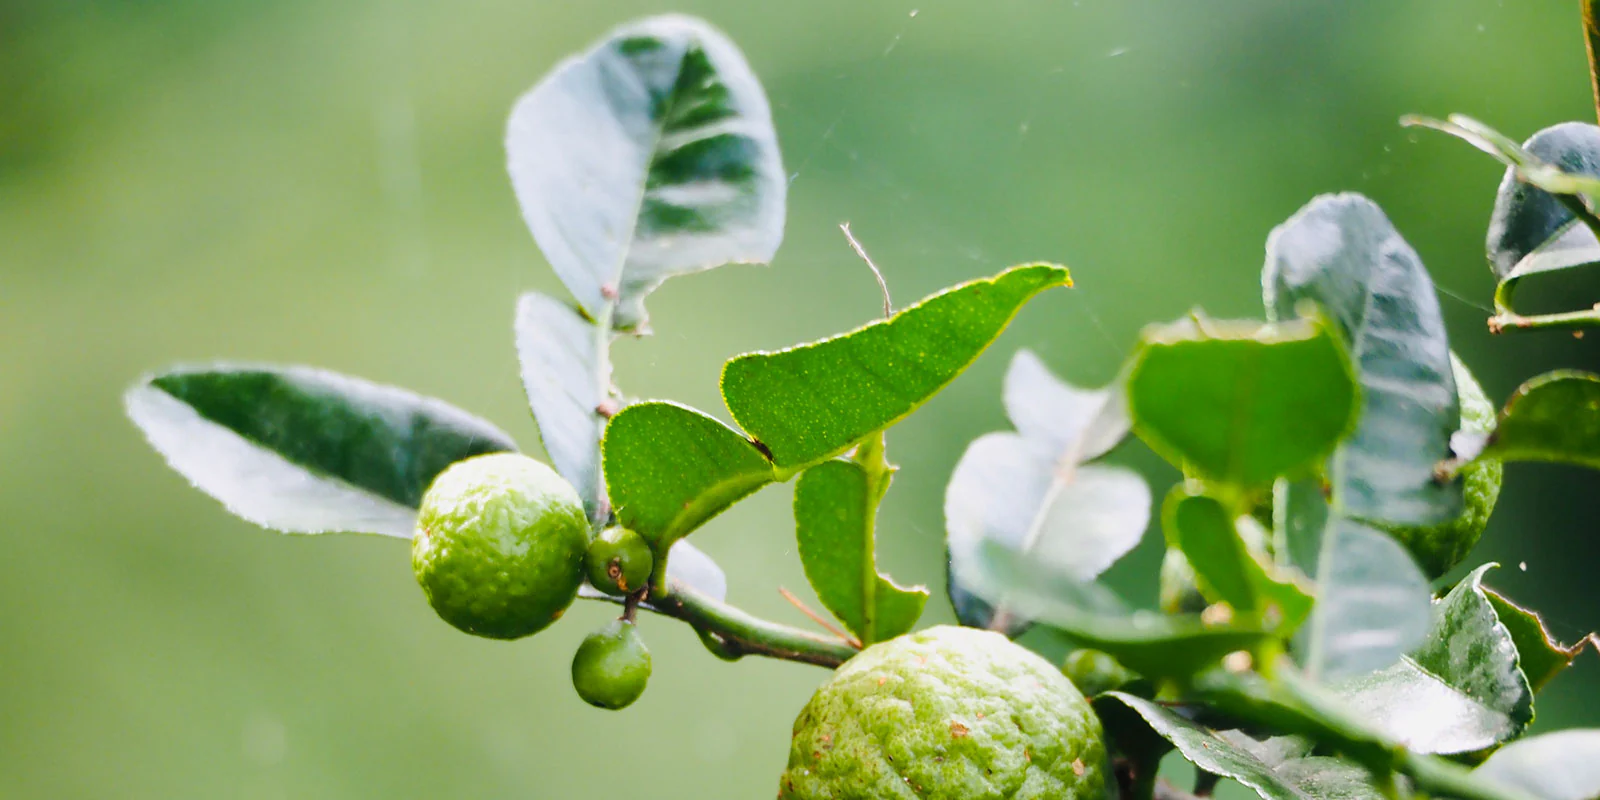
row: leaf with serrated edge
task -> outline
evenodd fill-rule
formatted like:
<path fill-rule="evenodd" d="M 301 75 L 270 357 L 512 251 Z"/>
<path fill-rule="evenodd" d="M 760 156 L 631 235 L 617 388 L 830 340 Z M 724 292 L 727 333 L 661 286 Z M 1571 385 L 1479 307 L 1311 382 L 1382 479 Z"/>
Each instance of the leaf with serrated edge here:
<path fill-rule="evenodd" d="M 608 355 L 603 350 L 611 333 L 603 332 L 566 304 L 534 291 L 520 296 L 515 313 L 515 335 L 522 382 L 552 465 L 578 492 L 591 519 L 602 522 L 610 513 L 600 463 L 600 440 L 607 419 L 598 412 L 602 402 L 610 398 L 611 373 Z"/>
<path fill-rule="evenodd" d="M 931 296 L 891 316 L 845 334 L 775 352 L 750 353 L 733 358 L 724 365 L 721 383 L 724 400 L 735 421 L 770 452 L 774 462 L 783 469 L 799 468 L 839 454 L 871 434 L 887 428 L 914 411 L 966 369 L 1005 328 L 1026 301 L 1047 288 L 1070 285 L 1067 269 L 1052 264 L 1016 266 L 994 277 L 961 284 Z"/>
<path fill-rule="evenodd" d="M 605 475 L 618 522 L 644 537 L 659 553 L 734 503 L 776 479 L 770 462 L 748 440 L 721 422 L 687 406 L 651 400 L 626 407 L 609 421 L 602 444 Z"/>
<path fill-rule="evenodd" d="M 647 322 L 643 299 L 666 278 L 728 264 L 770 261 L 782 238 L 787 185 L 766 94 L 741 53 L 723 34 L 697 18 L 671 15 L 647 18 L 618 27 L 588 52 L 563 62 L 516 104 L 507 127 L 508 169 L 524 218 L 548 261 L 591 318 L 620 329 L 635 329 Z"/>
<path fill-rule="evenodd" d="M 1485 586 L 1483 592 L 1494 609 L 1500 621 L 1507 629 L 1516 647 L 1519 665 L 1533 692 L 1538 692 L 1554 677 L 1569 666 L 1580 652 L 1596 640 L 1592 633 L 1573 645 L 1563 645 L 1554 638 L 1538 613 L 1519 605 L 1492 588 Z"/>
<path fill-rule="evenodd" d="M 832 459 L 807 469 L 796 482 L 793 505 L 797 527 L 798 549 L 806 577 L 825 607 L 865 644 L 886 640 L 909 631 L 919 618 L 929 593 L 925 587 L 901 587 L 877 571 L 873 517 L 877 510 L 867 473 L 856 463 Z"/>
<path fill-rule="evenodd" d="M 1518 388 L 1499 415 L 1496 428 L 1476 458 L 1508 461 L 1535 461 L 1565 463 L 1600 469 L 1600 375 L 1572 370 L 1557 370 L 1535 377 Z"/>
<path fill-rule="evenodd" d="M 1268 486 L 1276 476 L 1303 472 L 1325 459 L 1356 422 L 1359 397 L 1348 355 L 1325 321 L 1295 320 L 1273 325 L 1193 319 L 1147 328 L 1127 374 L 1127 398 L 1135 432 L 1168 460 L 1208 479 L 1246 486 Z"/>
<path fill-rule="evenodd" d="M 1302 633 L 1300 650 L 1308 675 L 1323 682 L 1339 681 L 1387 668 L 1424 640 L 1431 625 L 1429 584 L 1409 554 L 1391 536 L 1357 522 L 1330 516 L 1321 534 L 1316 565 L 1311 565 L 1317 589 L 1316 604 Z"/>
<path fill-rule="evenodd" d="M 1319 195 L 1269 235 L 1262 279 L 1268 319 L 1293 319 L 1300 304 L 1313 301 L 1338 325 L 1356 362 L 1364 406 L 1355 430 L 1337 449 L 1329 466 L 1334 506 L 1344 515 L 1393 524 L 1424 525 L 1441 523 L 1459 516 L 1463 507 L 1462 480 L 1442 484 L 1435 478 L 1435 465 L 1452 457 L 1450 439 L 1460 426 L 1460 410 L 1445 327 L 1434 286 L 1420 259 L 1374 202 L 1358 194 Z"/>
<path fill-rule="evenodd" d="M 1474 776 L 1510 788 L 1523 790 L 1542 800 L 1591 800 L 1600 795 L 1600 729 L 1571 729 L 1532 737 L 1508 744 L 1493 754 L 1473 772 Z"/>
<path fill-rule="evenodd" d="M 515 442 L 492 424 L 438 400 L 400 389 L 313 368 L 234 364 L 179 368 L 146 378 L 125 394 L 126 412 L 170 466 L 242 519 L 282 533 L 368 533 L 411 538 L 418 504 L 432 479 L 455 461 L 486 453 L 516 450 Z"/>

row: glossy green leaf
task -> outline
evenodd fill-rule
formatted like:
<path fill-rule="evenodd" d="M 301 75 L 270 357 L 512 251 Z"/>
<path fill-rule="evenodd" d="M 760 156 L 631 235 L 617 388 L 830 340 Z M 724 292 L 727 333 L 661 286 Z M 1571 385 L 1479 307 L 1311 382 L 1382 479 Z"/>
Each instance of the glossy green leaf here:
<path fill-rule="evenodd" d="M 651 401 L 635 404 L 620 411 L 608 424 L 602 445 L 605 476 L 618 522 L 648 540 L 660 552 L 739 500 L 775 480 L 772 464 L 743 436 L 717 420 L 691 408 L 668 402 Z"/>
<path fill-rule="evenodd" d="M 1496 752 L 1474 771 L 1474 775 L 1507 787 L 1524 791 L 1543 800 L 1592 800 L 1600 795 L 1600 729 L 1571 729 L 1532 737 L 1508 744 Z"/>
<path fill-rule="evenodd" d="M 1593 634 L 1572 645 L 1561 644 L 1552 635 L 1539 614 L 1517 604 L 1491 588 L 1483 586 L 1483 592 L 1510 635 L 1518 655 L 1518 663 L 1533 692 L 1538 692 L 1554 677 L 1569 666 L 1583 649 L 1594 642 Z"/>
<path fill-rule="evenodd" d="M 1324 322 L 1297 320 L 1262 327 L 1254 323 L 1189 320 L 1147 329 L 1127 376 L 1127 397 L 1135 432 L 1169 460 L 1204 478 L 1248 486 L 1268 485 L 1279 475 L 1301 473 L 1325 459 L 1355 423 L 1359 398 L 1348 355 L 1334 332 Z"/>
<path fill-rule="evenodd" d="M 546 450 L 556 471 L 577 489 L 592 520 L 603 522 L 611 513 L 600 464 L 600 442 L 607 420 L 601 412 L 602 403 L 618 403 L 611 386 L 611 368 L 606 349 L 610 334 L 599 329 L 566 304 L 536 292 L 528 292 L 518 299 L 514 328 L 522 382 Z"/>
<path fill-rule="evenodd" d="M 617 328 L 634 329 L 647 322 L 642 299 L 668 277 L 733 263 L 770 261 L 782 238 L 787 183 L 765 93 L 740 52 L 723 34 L 698 19 L 676 15 L 647 18 L 617 28 L 588 52 L 563 62 L 514 106 L 506 134 L 509 173 L 525 219 L 547 260 L 591 318 Z"/>
<path fill-rule="evenodd" d="M 517 449 L 510 437 L 489 423 L 445 403 L 396 388 L 312 368 L 222 364 L 205 367 L 181 368 L 144 379 L 125 394 L 126 411 L 169 465 L 240 518 L 285 533 L 355 532 L 411 537 L 416 509 L 433 478 L 454 462 L 480 454 Z"/>
<path fill-rule="evenodd" d="M 1484 592 L 1480 580 L 1490 564 L 1475 570 L 1436 605 L 1434 626 L 1421 646 L 1394 665 L 1335 687 L 1343 702 L 1389 739 L 1417 752 L 1451 754 L 1479 752 L 1518 735 L 1533 718 L 1532 691 L 1518 666 L 1517 649 Z"/>
<path fill-rule="evenodd" d="M 1453 114 L 1447 122 L 1412 116 L 1406 122 L 1430 127 L 1458 136 L 1503 162 L 1507 168 L 1497 193 L 1487 238 L 1489 262 L 1500 282 L 1495 294 L 1496 307 L 1509 312 L 1517 283 L 1526 276 L 1600 263 L 1600 241 L 1592 227 L 1579 218 L 1567 204 L 1574 201 L 1592 211 L 1600 197 L 1600 128 L 1588 123 L 1566 122 L 1544 129 L 1520 145 L 1476 120 Z M 1571 195 L 1575 199 L 1564 202 L 1561 195 Z"/>
<path fill-rule="evenodd" d="M 1390 667 L 1424 640 L 1432 624 L 1429 583 L 1405 549 L 1390 536 L 1353 520 L 1331 515 L 1318 533 L 1315 563 L 1307 565 L 1316 587 L 1316 602 L 1307 625 L 1302 630 L 1297 646 L 1303 666 L 1313 679 L 1328 682 L 1341 681 Z"/>
<path fill-rule="evenodd" d="M 796 483 L 793 501 L 800 557 L 808 580 L 825 607 L 865 644 L 882 641 L 909 631 L 919 618 L 929 594 L 925 587 L 902 588 L 877 570 L 875 548 L 875 518 L 878 504 L 867 472 L 851 461 L 829 460 L 805 470 Z"/>
<path fill-rule="evenodd" d="M 1357 428 L 1335 451 L 1329 470 L 1334 506 L 1346 515 L 1393 524 L 1428 525 L 1459 517 L 1463 507 L 1462 480 L 1444 484 L 1435 479 L 1435 465 L 1452 457 L 1450 439 L 1460 426 L 1460 413 L 1448 339 L 1434 286 L 1420 259 L 1374 202 L 1356 193 L 1319 196 L 1270 234 L 1262 278 L 1268 319 L 1295 319 L 1299 305 L 1312 301 L 1338 325 L 1349 352 L 1355 357 L 1363 404 Z"/>
<path fill-rule="evenodd" d="M 781 468 L 799 468 L 843 452 L 867 436 L 891 426 L 923 404 L 969 366 L 1004 329 L 1024 303 L 1044 289 L 1071 284 L 1065 267 L 1036 264 L 1014 267 L 993 278 L 974 281 L 949 288 L 891 316 L 848 333 L 771 353 L 758 352 L 739 356 L 726 363 L 722 376 L 722 395 L 735 421 L 767 449 Z"/>
<path fill-rule="evenodd" d="M 1275 569 L 1261 560 L 1245 542 L 1228 510 L 1217 500 L 1208 496 L 1188 493 L 1179 485 L 1169 496 L 1164 508 L 1163 520 L 1170 544 L 1181 550 L 1203 587 L 1208 588 L 1237 611 L 1258 614 L 1270 626 L 1292 631 L 1306 618 L 1312 607 L 1312 597 L 1291 578 L 1274 575 Z"/>
<path fill-rule="evenodd" d="M 1507 461 L 1537 461 L 1565 463 L 1600 469 L 1600 375 L 1570 370 L 1558 370 L 1535 377 L 1518 388 L 1501 412 L 1496 427 L 1477 457 Z"/>
<path fill-rule="evenodd" d="M 1279 763 L 1266 762 L 1254 752 L 1158 703 L 1121 692 L 1107 692 L 1095 703 L 1098 709 L 1111 700 L 1120 703 L 1137 713 L 1154 732 L 1172 744 L 1184 758 L 1205 772 L 1236 780 L 1266 800 L 1381 800 L 1385 795 L 1373 787 L 1369 773 L 1355 764 L 1329 757 L 1292 758 Z"/>

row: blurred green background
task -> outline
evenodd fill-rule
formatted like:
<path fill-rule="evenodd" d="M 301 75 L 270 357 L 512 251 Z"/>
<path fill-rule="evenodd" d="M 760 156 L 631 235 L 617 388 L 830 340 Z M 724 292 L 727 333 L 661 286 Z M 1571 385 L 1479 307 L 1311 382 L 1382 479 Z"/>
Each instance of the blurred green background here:
<path fill-rule="evenodd" d="M 624 389 L 718 411 L 717 370 L 728 355 L 835 333 L 874 316 L 878 290 L 836 229 L 849 219 L 902 302 L 1025 259 L 1068 262 L 1079 288 L 1042 296 L 970 373 L 890 436 L 891 454 L 903 467 L 884 511 L 881 560 L 899 579 L 941 586 L 942 486 L 967 441 L 1004 424 L 997 384 L 1011 350 L 1026 345 L 1080 384 L 1108 381 L 1142 325 L 1201 305 L 1215 316 L 1260 316 L 1259 271 L 1265 234 L 1317 192 L 1351 189 L 1377 198 L 1432 268 L 1457 347 L 1497 399 L 1537 369 L 1597 365 L 1596 342 L 1555 335 L 1491 338 L 1483 325 L 1492 285 L 1481 244 L 1498 169 L 1458 141 L 1397 127 L 1402 112 L 1469 112 L 1520 138 L 1554 121 L 1592 117 L 1576 2 L 1310 0 L 890 2 L 401 2 L 0 0 L 0 692 L 0 796 L 22 798 L 580 797 L 644 792 L 663 798 L 768 798 L 785 760 L 790 722 L 824 672 L 774 661 L 717 662 L 676 622 L 646 621 L 657 669 L 648 694 L 623 715 L 591 710 L 574 697 L 566 675 L 573 647 L 612 610 L 584 603 L 548 633 L 511 645 L 461 636 L 434 617 L 413 582 L 403 541 L 274 536 L 235 520 L 166 469 L 122 415 L 119 394 L 146 369 L 219 358 L 312 363 L 433 394 L 496 419 L 531 449 L 538 443 L 517 382 L 509 319 L 519 290 L 561 291 L 521 222 L 503 171 L 502 128 L 512 101 L 558 60 L 632 16 L 675 9 L 708 17 L 741 44 L 768 89 L 792 181 L 787 241 L 771 268 L 736 267 L 671 282 L 650 303 L 658 336 L 617 347 Z M 1492 580 L 1542 609 L 1568 638 L 1600 625 L 1591 569 L 1600 483 L 1592 472 L 1516 465 L 1479 554 L 1507 564 Z M 804 625 L 776 588 L 803 589 L 784 486 L 741 504 L 695 537 L 729 571 L 732 600 L 767 616 Z M 1541 699 L 1540 727 L 1599 723 L 1600 664 L 1588 654 Z M 1133 597 L 1153 599 L 1156 553 L 1149 540 L 1114 576 Z M 1146 468 L 1159 494 L 1176 475 L 1134 444 L 1123 457 Z M 1592 282 L 1529 300 L 1586 306 L 1600 291 Z M 939 596 L 926 621 L 951 618 Z"/>

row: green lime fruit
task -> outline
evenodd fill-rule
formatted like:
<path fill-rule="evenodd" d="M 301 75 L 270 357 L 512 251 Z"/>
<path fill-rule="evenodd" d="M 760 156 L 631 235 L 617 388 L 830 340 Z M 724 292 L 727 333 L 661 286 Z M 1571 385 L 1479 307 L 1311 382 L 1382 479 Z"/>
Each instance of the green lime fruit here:
<path fill-rule="evenodd" d="M 637 591 L 648 582 L 654 567 L 654 556 L 649 544 L 635 532 L 615 526 L 603 532 L 589 545 L 585 558 L 585 568 L 591 585 L 604 593 L 616 596 L 623 596 Z"/>
<path fill-rule="evenodd" d="M 1501 461 L 1491 459 L 1472 463 L 1462 470 L 1460 477 L 1463 483 L 1464 509 L 1458 517 L 1444 523 L 1428 526 L 1400 526 L 1373 522 L 1374 526 L 1386 531 L 1407 548 L 1429 578 L 1437 578 L 1462 562 L 1479 540 L 1486 527 L 1500 492 L 1503 469 Z M 1494 431 L 1496 411 L 1471 373 L 1452 353 L 1452 363 L 1461 409 L 1461 430 L 1469 433 L 1486 434 Z"/>
<path fill-rule="evenodd" d="M 651 656 L 633 622 L 619 619 L 585 638 L 574 655 L 571 671 L 574 688 L 584 701 L 599 708 L 618 710 L 627 707 L 640 697 L 644 691 L 652 670 Z"/>
<path fill-rule="evenodd" d="M 1094 696 L 1117 689 L 1133 680 L 1135 676 L 1108 653 L 1088 648 L 1081 648 L 1071 652 L 1063 662 L 1062 671 L 1075 686 L 1085 695 Z"/>
<path fill-rule="evenodd" d="M 1079 690 L 1052 664 L 996 632 L 942 625 L 871 646 L 848 661 L 813 696 L 795 722 L 788 764 L 780 783 L 779 800 L 871 800 L 912 796 L 924 800 L 1100 800 L 1106 796 L 1109 771 L 1101 724 Z"/>
<path fill-rule="evenodd" d="M 435 479 L 423 496 L 413 543 L 412 564 L 418 581 L 433 608 L 446 622 L 468 633 L 496 639 L 514 639 L 540 631 L 562 615 L 574 599 L 583 579 L 582 562 L 590 537 L 583 505 L 573 488 L 546 465 L 520 454 L 499 453 L 470 458 L 450 466 Z"/>

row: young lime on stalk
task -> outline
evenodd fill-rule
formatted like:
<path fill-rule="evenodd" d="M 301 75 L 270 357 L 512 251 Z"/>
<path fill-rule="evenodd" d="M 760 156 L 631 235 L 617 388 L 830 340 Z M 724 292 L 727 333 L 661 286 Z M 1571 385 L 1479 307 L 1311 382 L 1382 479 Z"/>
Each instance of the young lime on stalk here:
<path fill-rule="evenodd" d="M 642 695 L 652 671 L 652 659 L 633 622 L 626 619 L 618 619 L 585 638 L 575 654 L 571 669 L 574 687 L 584 701 L 599 708 L 619 710 L 630 705 Z"/>
<path fill-rule="evenodd" d="M 1064 675 L 1044 659 L 999 634 L 968 628 L 941 626 L 874 645 L 849 660 L 815 694 L 795 721 L 788 766 L 780 781 L 779 800 L 916 797 L 931 800 L 1026 797 L 1036 800 L 1103 800 L 1109 775 L 1101 725 L 1085 698 Z"/>
<path fill-rule="evenodd" d="M 612 596 L 624 596 L 637 591 L 646 585 L 654 568 L 654 555 L 648 543 L 636 533 L 625 528 L 615 527 L 604 531 L 589 545 L 585 558 L 585 567 L 590 583 L 597 589 Z"/>
<path fill-rule="evenodd" d="M 496 639 L 514 639 L 540 631 L 562 615 L 575 598 L 583 577 L 583 557 L 589 542 L 589 528 L 581 501 L 573 488 L 545 464 L 519 454 L 499 453 L 470 458 L 450 466 L 433 481 L 423 498 L 413 542 L 412 563 L 418 581 L 433 608 L 446 622 L 468 633 Z"/>

